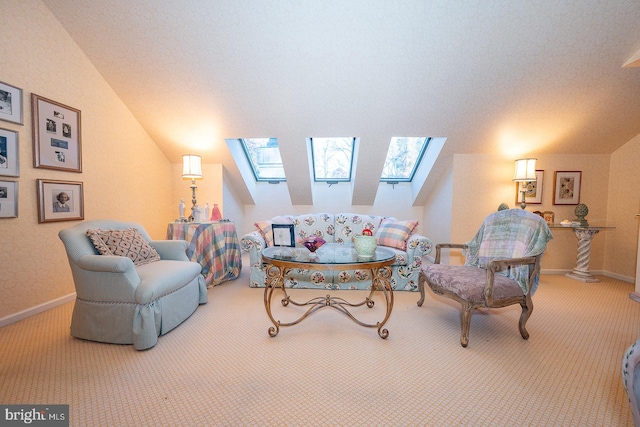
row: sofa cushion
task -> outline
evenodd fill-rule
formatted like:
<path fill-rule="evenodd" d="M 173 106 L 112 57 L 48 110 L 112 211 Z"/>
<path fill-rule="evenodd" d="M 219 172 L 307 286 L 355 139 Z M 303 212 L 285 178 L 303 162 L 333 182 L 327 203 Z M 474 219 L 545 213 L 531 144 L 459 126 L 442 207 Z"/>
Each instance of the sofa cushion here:
<path fill-rule="evenodd" d="M 334 242 L 334 235 L 335 231 L 334 220 L 334 215 L 327 213 L 319 213 L 315 214 L 309 214 L 294 216 L 290 217 L 295 227 L 296 240 L 299 241 L 312 236 L 321 237 L 327 242 Z"/>
<path fill-rule="evenodd" d="M 152 262 L 159 261 L 160 257 L 156 250 L 152 247 L 148 243 L 135 227 L 126 229 L 111 229 L 107 230 L 99 229 L 89 229 L 85 232 L 100 255 L 113 255 L 126 257 L 131 259 L 136 266 L 147 264 Z"/>
<path fill-rule="evenodd" d="M 290 217 L 286 216 L 278 216 L 269 220 L 261 221 L 254 223 L 254 225 L 263 238 L 267 247 L 273 246 L 274 243 L 273 236 L 272 224 L 291 224 L 293 223 Z"/>
<path fill-rule="evenodd" d="M 391 247 L 403 250 L 406 250 L 407 246 L 407 241 L 409 237 L 418 224 L 418 221 L 410 220 L 401 221 L 399 220 L 387 218 L 388 219 L 383 219 L 375 234 L 377 239 L 378 245 Z"/>
<path fill-rule="evenodd" d="M 366 228 L 370 230 L 375 234 L 375 232 L 379 226 L 383 216 L 378 216 L 362 215 L 351 213 L 340 213 L 335 215 L 335 243 L 351 243 L 354 236 L 361 234 L 364 229 Z"/>

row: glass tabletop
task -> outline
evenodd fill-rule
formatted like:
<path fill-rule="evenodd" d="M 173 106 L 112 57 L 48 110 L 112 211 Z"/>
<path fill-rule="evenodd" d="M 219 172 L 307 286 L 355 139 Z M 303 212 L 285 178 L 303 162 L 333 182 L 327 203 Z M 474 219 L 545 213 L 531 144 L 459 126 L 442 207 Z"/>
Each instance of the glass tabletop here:
<path fill-rule="evenodd" d="M 308 249 L 302 246 L 298 247 L 270 247 L 263 249 L 262 254 L 264 258 L 276 260 L 289 261 L 314 264 L 349 264 L 366 263 L 374 261 L 386 261 L 394 258 L 395 254 L 390 250 L 378 247 L 373 257 L 363 258 L 358 255 L 352 244 L 345 244 L 327 243 L 316 250 L 315 255 L 311 253 Z"/>
<path fill-rule="evenodd" d="M 568 224 L 558 223 L 548 224 L 550 229 L 608 229 L 615 229 L 615 227 L 613 226 L 593 224 L 585 225 L 581 225 L 577 222 L 573 222 Z"/>

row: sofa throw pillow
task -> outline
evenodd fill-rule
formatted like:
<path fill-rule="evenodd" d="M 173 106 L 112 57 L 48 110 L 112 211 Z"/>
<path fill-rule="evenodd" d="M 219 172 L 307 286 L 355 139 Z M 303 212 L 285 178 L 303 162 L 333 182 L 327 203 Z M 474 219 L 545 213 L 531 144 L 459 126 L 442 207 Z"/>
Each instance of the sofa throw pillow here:
<path fill-rule="evenodd" d="M 392 219 L 383 219 L 375 234 L 378 245 L 390 247 L 403 250 L 406 250 L 407 246 L 407 241 L 409 237 L 418 224 L 418 221 L 410 220 L 403 221 Z"/>
<path fill-rule="evenodd" d="M 90 229 L 85 232 L 100 255 L 112 255 L 128 257 L 133 261 L 134 265 L 138 266 L 161 260 L 156 250 L 152 247 L 149 244 L 136 228 L 114 230 Z"/>
<path fill-rule="evenodd" d="M 273 246 L 273 239 L 272 222 L 268 220 L 264 221 L 260 221 L 253 224 L 257 229 L 260 234 L 263 238 L 267 247 Z"/>
<path fill-rule="evenodd" d="M 274 245 L 273 235 L 272 224 L 294 224 L 290 217 L 285 215 L 286 216 L 280 216 L 274 217 L 270 220 L 260 221 L 253 224 L 257 229 L 263 238 L 267 247 L 270 247 Z"/>

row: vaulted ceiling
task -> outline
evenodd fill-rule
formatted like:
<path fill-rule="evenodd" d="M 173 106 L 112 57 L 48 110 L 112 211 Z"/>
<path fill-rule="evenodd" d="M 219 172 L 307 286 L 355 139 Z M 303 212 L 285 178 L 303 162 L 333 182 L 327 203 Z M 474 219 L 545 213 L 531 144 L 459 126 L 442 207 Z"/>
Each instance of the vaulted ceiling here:
<path fill-rule="evenodd" d="M 242 180 L 224 138 L 255 137 L 278 137 L 287 176 L 308 177 L 305 138 L 316 136 L 360 136 L 361 146 L 355 188 L 366 194 L 374 193 L 391 136 L 435 136 L 448 138 L 441 157 L 457 153 L 506 153 L 512 156 L 543 153 L 611 153 L 640 132 L 640 68 L 636 68 L 640 54 L 640 2 L 633 0 L 520 1 L 422 0 L 333 0 L 311 1 L 283 0 L 96 0 L 90 1 L 42 0 L 172 162 L 178 163 L 185 152 L 201 154 L 205 163 L 222 163 L 238 184 Z M 291 186 L 292 200 L 304 201 L 310 184 L 304 179 Z"/>

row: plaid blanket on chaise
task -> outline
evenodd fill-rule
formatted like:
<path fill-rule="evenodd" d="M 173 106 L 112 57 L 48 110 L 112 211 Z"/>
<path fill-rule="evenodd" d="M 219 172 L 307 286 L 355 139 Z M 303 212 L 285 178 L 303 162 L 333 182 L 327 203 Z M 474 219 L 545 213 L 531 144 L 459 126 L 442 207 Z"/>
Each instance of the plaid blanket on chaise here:
<path fill-rule="evenodd" d="M 545 251 L 547 242 L 553 238 L 548 226 L 540 216 L 521 209 L 510 209 L 496 212 L 488 216 L 473 239 L 467 243 L 468 247 L 465 265 L 485 268 L 489 261 L 498 259 L 526 257 L 540 255 Z M 527 293 L 528 266 L 518 266 L 500 273 L 517 281 L 523 291 Z M 533 294 L 538 286 L 539 272 L 536 276 L 531 294 Z"/>

